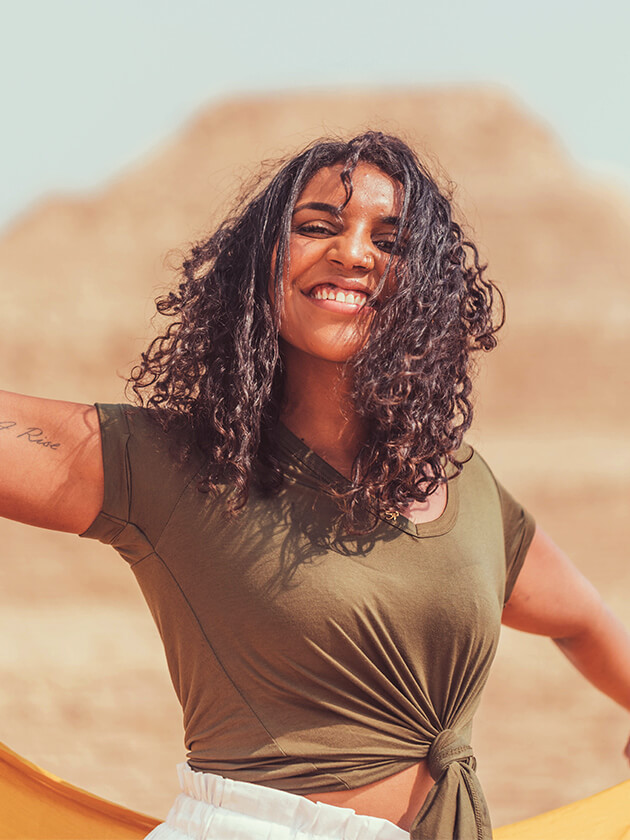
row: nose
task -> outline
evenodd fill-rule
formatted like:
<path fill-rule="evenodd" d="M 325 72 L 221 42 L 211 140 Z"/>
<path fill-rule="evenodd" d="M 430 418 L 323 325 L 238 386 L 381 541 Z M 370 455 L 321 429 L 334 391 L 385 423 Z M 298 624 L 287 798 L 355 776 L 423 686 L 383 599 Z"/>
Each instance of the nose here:
<path fill-rule="evenodd" d="M 346 270 L 359 269 L 370 272 L 375 266 L 376 259 L 375 254 L 375 247 L 370 237 L 365 235 L 360 231 L 343 231 L 331 241 L 328 257 L 331 262 L 342 267 Z"/>

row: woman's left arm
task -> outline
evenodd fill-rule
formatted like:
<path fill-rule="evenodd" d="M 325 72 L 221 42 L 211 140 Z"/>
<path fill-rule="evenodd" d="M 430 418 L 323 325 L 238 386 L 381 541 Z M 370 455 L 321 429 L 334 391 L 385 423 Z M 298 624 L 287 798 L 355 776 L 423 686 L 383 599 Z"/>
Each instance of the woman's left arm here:
<path fill-rule="evenodd" d="M 537 529 L 512 593 L 503 611 L 503 623 L 515 629 L 551 637 L 568 659 L 590 682 L 626 709 L 630 710 L 630 634 L 617 617 L 609 610 L 596 590 L 546 534 L 541 529 Z M 630 760 L 630 740 L 624 753 Z"/>

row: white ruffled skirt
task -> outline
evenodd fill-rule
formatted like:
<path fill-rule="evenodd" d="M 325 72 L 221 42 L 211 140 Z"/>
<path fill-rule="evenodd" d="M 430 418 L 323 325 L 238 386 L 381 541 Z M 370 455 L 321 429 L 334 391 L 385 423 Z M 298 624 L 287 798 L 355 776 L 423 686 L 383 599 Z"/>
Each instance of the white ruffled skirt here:
<path fill-rule="evenodd" d="M 154 829 L 146 838 L 152 840 L 408 840 L 408 833 L 387 820 L 356 814 L 353 810 L 310 801 L 304 797 L 254 784 L 233 781 L 216 775 L 194 771 L 184 764 L 177 767 L 182 792 L 177 798 L 165 822 Z"/>

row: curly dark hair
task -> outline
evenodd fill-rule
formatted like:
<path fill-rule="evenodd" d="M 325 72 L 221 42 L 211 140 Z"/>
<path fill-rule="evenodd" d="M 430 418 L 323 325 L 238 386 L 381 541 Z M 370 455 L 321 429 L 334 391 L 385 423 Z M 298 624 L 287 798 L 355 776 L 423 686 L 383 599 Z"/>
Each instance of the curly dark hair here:
<path fill-rule="evenodd" d="M 354 532 L 372 530 L 378 513 L 400 508 L 413 500 L 422 501 L 463 468 L 457 454 L 472 419 L 471 352 L 493 349 L 504 314 L 502 295 L 484 275 L 477 249 L 453 218 L 451 204 L 409 146 L 396 137 L 370 131 L 347 141 L 328 139 L 316 142 L 281 166 L 272 179 L 232 213 L 206 241 L 196 244 L 183 264 L 180 286 L 156 301 L 158 312 L 175 319 L 150 345 L 128 380 L 140 403 L 156 410 L 167 429 L 181 423 L 191 426 L 194 440 L 207 459 L 199 489 L 218 493 L 220 484 L 232 486 L 228 507 L 235 513 L 246 504 L 253 479 L 271 493 L 282 485 L 282 470 L 274 451 L 274 433 L 283 403 L 283 369 L 278 330 L 283 274 L 288 263 L 291 226 L 295 203 L 308 181 L 321 168 L 340 165 L 347 204 L 352 194 L 352 173 L 359 162 L 371 163 L 400 184 L 401 208 L 399 228 L 387 271 L 393 275 L 393 292 L 376 307 L 368 339 L 362 349 L 346 364 L 353 366 L 353 403 L 369 434 L 355 460 L 349 485 L 336 490 L 345 527 Z M 271 275 L 276 291 L 273 304 L 267 292 Z"/>

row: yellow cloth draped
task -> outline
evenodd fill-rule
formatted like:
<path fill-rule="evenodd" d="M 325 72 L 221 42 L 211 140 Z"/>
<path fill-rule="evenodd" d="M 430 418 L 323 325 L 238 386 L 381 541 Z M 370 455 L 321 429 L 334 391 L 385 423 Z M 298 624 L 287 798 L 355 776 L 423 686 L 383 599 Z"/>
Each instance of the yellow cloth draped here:
<path fill-rule="evenodd" d="M 62 780 L 27 761 L 0 743 L 0 840 L 93 840 L 140 840 L 158 824 L 157 820 L 95 796 Z M 605 840 L 630 840 L 630 780 L 610 789 L 550 812 L 494 830 L 493 840 Z M 444 774 L 460 772 L 460 768 L 466 765 L 466 757 L 458 753 L 454 761 L 448 762 L 445 756 L 436 756 L 436 763 L 445 763 Z M 459 840 L 473 840 L 474 836 L 457 838 Z M 443 743 L 444 752 L 448 752 L 447 744 Z M 449 748 L 459 747 L 453 742 Z"/>
<path fill-rule="evenodd" d="M 156 819 L 128 809 L 91 794 L 70 784 L 27 761 L 0 743 L 0 840 L 109 840 L 139 840 L 144 837 L 159 823 Z"/>
<path fill-rule="evenodd" d="M 614 787 L 546 813 L 494 830 L 494 840 L 630 840 L 630 779 Z"/>

